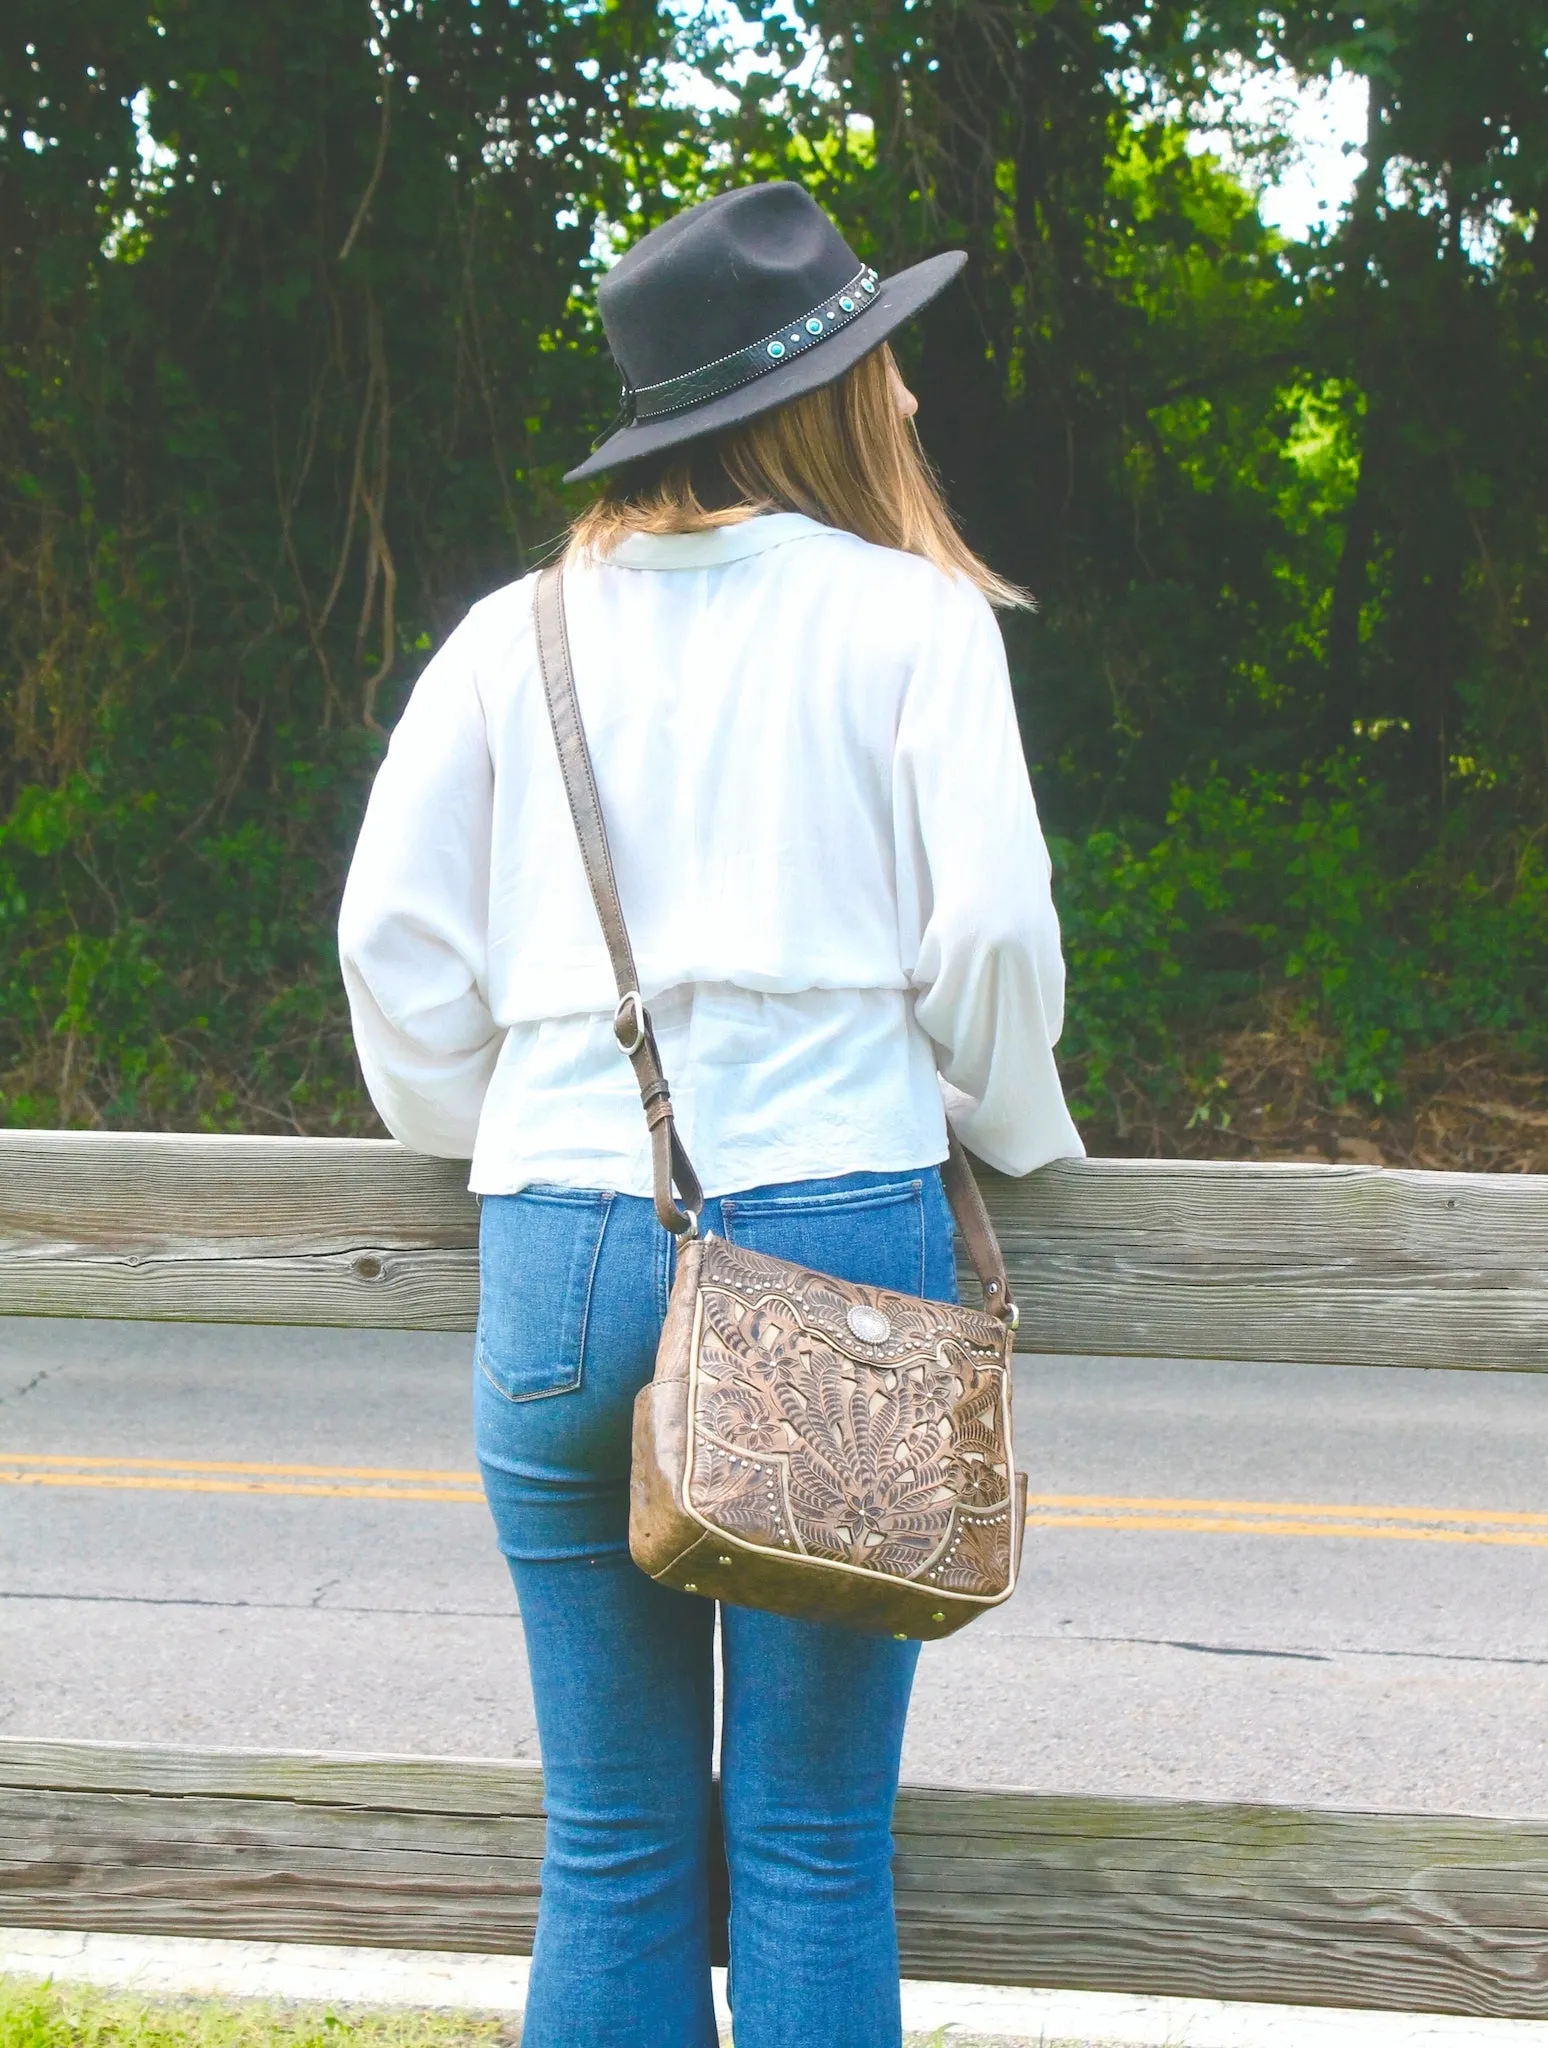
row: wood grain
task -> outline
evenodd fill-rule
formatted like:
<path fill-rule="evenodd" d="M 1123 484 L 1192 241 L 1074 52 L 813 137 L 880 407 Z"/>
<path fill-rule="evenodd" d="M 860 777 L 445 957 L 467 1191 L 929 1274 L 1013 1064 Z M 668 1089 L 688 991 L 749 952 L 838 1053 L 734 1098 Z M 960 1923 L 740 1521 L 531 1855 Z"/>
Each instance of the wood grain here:
<path fill-rule="evenodd" d="M 416 1155 L 388 1141 L 0 1131 L 0 1314 L 471 1330 L 477 1307 L 477 1205 L 466 1189 L 467 1164 Z"/>
<path fill-rule="evenodd" d="M 199 1751 L 104 1744 L 0 1741 L 0 1924 L 529 1953 L 536 1920 L 542 1836 L 541 1772 L 533 1764 L 279 1752 Z"/>
<path fill-rule="evenodd" d="M 904 1787 L 896 1819 L 898 1921 L 906 1973 L 947 1979 L 1512 2017 L 1548 2018 L 1548 1821 L 1377 1814 Z M 535 1766 L 464 1760 L 182 1750 L 0 1740 L 0 1924 L 527 1953 L 535 1923 L 542 1787 Z"/>
<path fill-rule="evenodd" d="M 1354 1166 L 1093 1160 L 1057 1164 L 1017 1182 L 987 1176 L 985 1185 L 1019 1296 L 1022 1347 L 1044 1352 L 1522 1370 L 1548 1370 L 1548 1177 L 1427 1173 Z"/>
<path fill-rule="evenodd" d="M 1548 1177 L 1435 1174 L 1356 1167 L 1094 1160 L 1058 1163 L 1020 1181 L 983 1175 L 1022 1310 L 1021 1348 L 1040 1352 L 1548 1370 Z M 0 1131 L 0 1313 L 469 1330 L 477 1313 L 477 1210 L 461 1163 L 428 1159 L 387 1142 Z"/>
<path fill-rule="evenodd" d="M 536 1763 L 413 1756 L 356 1755 L 345 1752 L 257 1750 L 0 1738 L 0 1788 L 181 1797 L 209 1796 L 389 1812 L 468 1814 L 527 1819 L 543 1816 L 541 1769 Z"/>

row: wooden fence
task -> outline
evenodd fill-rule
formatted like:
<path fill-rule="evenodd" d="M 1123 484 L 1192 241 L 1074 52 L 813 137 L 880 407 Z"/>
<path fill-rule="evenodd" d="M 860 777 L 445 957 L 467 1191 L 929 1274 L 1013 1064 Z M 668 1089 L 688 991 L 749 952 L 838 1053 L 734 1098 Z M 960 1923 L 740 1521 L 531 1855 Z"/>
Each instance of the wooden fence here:
<path fill-rule="evenodd" d="M 907 1786 L 898 1803 L 898 1914 L 906 1972 L 944 1979 L 1548 2018 L 1548 1822 L 1036 1795 Z M 987 1186 L 1022 1306 L 1025 1347 L 1049 1352 L 1548 1370 L 1548 1179 L 1403 1173 L 1347 1167 L 1082 1162 Z M 542 1827 L 540 1778 L 529 1764 L 164 1749 L 0 1740 L 0 1924 L 526 1951 L 535 1914 Z M 0 1132 L 0 1313 L 470 1330 L 476 1303 L 476 1212 L 458 1168 L 371 1142 Z"/>

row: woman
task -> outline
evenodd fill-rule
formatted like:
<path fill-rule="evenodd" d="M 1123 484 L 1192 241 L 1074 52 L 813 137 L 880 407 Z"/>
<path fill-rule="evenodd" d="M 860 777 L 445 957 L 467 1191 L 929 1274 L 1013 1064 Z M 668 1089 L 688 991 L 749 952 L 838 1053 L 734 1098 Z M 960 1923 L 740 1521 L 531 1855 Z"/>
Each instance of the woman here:
<path fill-rule="evenodd" d="M 1019 601 L 957 537 L 920 455 L 886 336 L 954 278 L 964 259 L 949 253 L 881 282 L 795 185 L 736 189 L 643 237 L 602 283 L 599 307 L 625 382 L 624 422 L 572 476 L 610 478 L 571 536 L 564 576 L 576 681 L 627 920 L 709 1230 L 844 1278 L 954 1300 L 953 1232 L 937 1166 L 948 1150 L 942 1097 L 972 1149 L 1011 1174 L 1080 1151 L 1053 1065 L 1064 979 L 1048 873 L 990 603 Z M 672 1274 L 673 1242 L 657 1220 L 641 1105 L 613 1031 L 614 993 L 563 790 L 536 663 L 530 578 L 479 603 L 422 674 L 376 782 L 345 894 L 340 944 L 362 1068 L 384 1121 L 407 1146 L 471 1161 L 482 1208 L 475 1431 L 489 1500 L 518 1593 L 537 1712 L 550 1823 L 525 2035 L 528 2048 L 709 2048 L 716 2038 L 709 1977 L 715 1604 L 654 1585 L 630 1561 L 627 1538 L 631 1402 L 650 1374 Z M 720 1612 L 722 1817 L 732 1896 L 730 1985 L 738 2048 L 895 2048 L 901 2034 L 888 1834 L 917 1645 L 729 1607 Z"/>

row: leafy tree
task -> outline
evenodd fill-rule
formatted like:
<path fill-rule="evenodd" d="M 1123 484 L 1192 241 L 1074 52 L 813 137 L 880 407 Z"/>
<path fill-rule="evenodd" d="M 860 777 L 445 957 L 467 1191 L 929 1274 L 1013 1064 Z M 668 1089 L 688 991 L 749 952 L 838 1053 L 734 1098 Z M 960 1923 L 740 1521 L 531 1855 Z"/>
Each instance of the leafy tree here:
<path fill-rule="evenodd" d="M 1548 951 L 1542 854 L 1548 786 L 1548 328 L 1548 41 L 1531 0 L 1375 0 L 1355 8 L 1048 0 L 740 0 L 744 18 L 619 0 L 274 0 L 260 9 L 172 0 L 152 12 L 18 0 L 0 62 L 0 1116 L 331 1128 L 361 1119 L 332 957 L 332 912 L 366 777 L 417 666 L 471 597 L 525 568 L 576 502 L 558 479 L 614 405 L 590 298 L 606 250 L 725 181 L 800 177 L 884 268 L 952 243 L 971 251 L 970 273 L 905 340 L 929 445 L 975 542 L 1042 601 L 1009 631 L 1030 750 L 1060 847 L 1073 960 L 1071 1074 L 1094 1113 L 1129 1086 L 1185 1100 L 1208 1037 L 1278 988 L 1329 1042 L 1319 1086 L 1390 1101 L 1412 1046 L 1492 1030 L 1528 1048 Z M 1272 67 L 1363 78 L 1370 100 L 1365 162 L 1348 210 L 1303 246 L 1268 231 L 1235 161 L 1199 148 L 1198 128 L 1227 124 L 1242 155 L 1274 151 L 1229 91 Z"/>
<path fill-rule="evenodd" d="M 553 481 L 611 392 L 575 290 L 600 220 L 621 201 L 631 152 L 697 176 L 693 125 L 653 109 L 668 27 L 651 6 L 489 6 L 466 0 L 374 13 L 356 0 L 280 0 L 258 8 L 178 3 L 151 17 L 117 6 L 26 8 L 0 69 L 2 199 L 0 580 L 7 624 L 0 779 L 3 1011 L 15 1113 L 307 1116 L 348 1077 L 329 935 L 332 902 L 377 738 L 427 650 L 476 594 L 520 570 L 563 521 Z M 212 1082 L 200 1058 L 219 1046 L 226 1071 Z"/>
<path fill-rule="evenodd" d="M 1172 779 L 1222 761 L 1288 764 L 1384 732 L 1386 773 L 1437 802 L 1486 755 L 1488 775 L 1529 785 L 1537 816 L 1548 788 L 1540 563 L 1548 430 L 1542 382 L 1548 311 L 1540 221 L 1548 166 L 1548 46 L 1537 8 L 1516 0 L 1461 11 L 1441 0 L 1390 0 L 1369 9 L 1134 6 L 1103 0 L 923 0 L 858 9 L 802 0 L 802 19 L 822 42 L 838 98 L 806 97 L 804 120 L 826 135 L 858 113 L 874 122 L 874 160 L 817 149 L 823 191 L 892 261 L 931 242 L 961 241 L 974 255 L 971 283 L 928 321 L 918 366 L 928 400 L 924 426 L 971 530 L 1000 565 L 1044 596 L 1044 626 L 1023 658 L 1037 676 L 1037 734 L 1064 810 L 1075 820 L 1132 808 L 1159 817 Z M 1230 63 L 1288 63 L 1313 79 L 1338 65 L 1368 80 L 1371 112 L 1365 167 L 1345 218 L 1303 250 L 1266 233 L 1236 180 L 1181 145 Z"/>

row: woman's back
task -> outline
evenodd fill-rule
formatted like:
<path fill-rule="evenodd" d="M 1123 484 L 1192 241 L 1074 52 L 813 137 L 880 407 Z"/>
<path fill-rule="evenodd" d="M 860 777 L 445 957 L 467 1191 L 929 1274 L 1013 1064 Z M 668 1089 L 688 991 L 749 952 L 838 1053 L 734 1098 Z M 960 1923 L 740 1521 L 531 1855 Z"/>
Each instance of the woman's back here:
<path fill-rule="evenodd" d="M 985 606 L 973 591 L 956 592 L 933 566 L 786 513 L 696 535 L 631 537 L 605 562 L 566 571 L 566 599 L 577 686 L 645 994 L 699 980 L 788 993 L 813 988 L 903 986 L 910 938 L 899 932 L 893 825 L 894 766 L 912 679 L 950 608 L 959 632 Z M 495 733 L 497 768 L 517 751 L 537 757 L 520 799 L 535 806 L 524 818 L 498 813 L 501 846 L 550 861 L 557 885 L 536 922 L 510 935 L 512 975 L 545 1010 L 554 996 L 576 1007 L 612 1006 L 606 970 L 578 861 L 552 861 L 565 813 L 534 662 L 525 639 L 501 707 L 515 729 Z M 575 963 L 558 988 L 540 992 L 540 977 L 565 958 Z M 531 602 L 523 585 L 511 593 L 526 624 Z"/>
<path fill-rule="evenodd" d="M 1015 1172 L 1077 1148 L 1052 1068 L 1063 979 L 1044 851 L 1027 782 L 997 627 L 982 595 L 925 561 L 792 513 L 687 534 L 630 536 L 604 560 L 583 559 L 567 570 L 567 606 L 578 694 L 644 995 L 652 1008 L 684 1135 L 710 1191 L 939 1158 L 946 1148 L 936 1069 L 964 1095 L 958 1127 L 978 1152 Z M 407 1143 L 474 1158 L 473 1187 L 490 1194 L 557 1177 L 644 1194 L 650 1175 L 637 1104 L 609 1025 L 616 996 L 569 820 L 536 659 L 530 578 L 478 604 L 422 677 L 377 782 L 346 900 L 341 940 L 362 1060 L 382 1112 Z"/>

